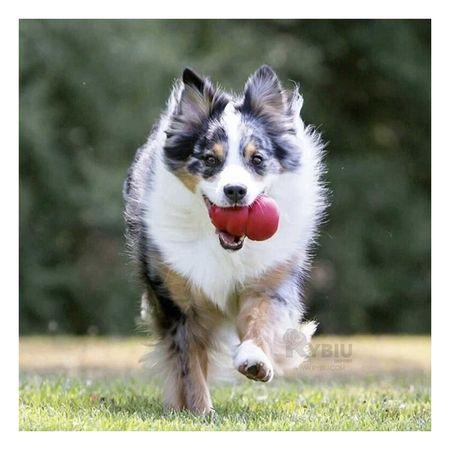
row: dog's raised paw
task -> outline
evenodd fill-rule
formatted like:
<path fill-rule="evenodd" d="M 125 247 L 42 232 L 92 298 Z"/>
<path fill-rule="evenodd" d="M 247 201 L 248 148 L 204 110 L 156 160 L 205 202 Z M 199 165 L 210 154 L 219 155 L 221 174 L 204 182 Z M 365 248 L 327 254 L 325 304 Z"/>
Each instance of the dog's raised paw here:
<path fill-rule="evenodd" d="M 257 346 L 250 341 L 244 341 L 238 348 L 236 355 L 234 359 L 234 364 L 237 370 L 248 378 L 256 381 L 269 382 L 273 379 L 273 368 L 266 354 Z"/>
<path fill-rule="evenodd" d="M 240 373 L 244 374 L 248 378 L 257 381 L 268 382 L 273 378 L 272 369 L 268 367 L 262 362 L 258 362 L 249 366 L 247 361 L 238 368 Z"/>

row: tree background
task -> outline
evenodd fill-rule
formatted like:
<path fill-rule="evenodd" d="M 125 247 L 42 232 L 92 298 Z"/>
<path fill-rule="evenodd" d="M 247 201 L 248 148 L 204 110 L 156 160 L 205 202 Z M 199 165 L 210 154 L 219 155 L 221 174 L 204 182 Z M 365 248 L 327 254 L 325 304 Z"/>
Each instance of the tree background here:
<path fill-rule="evenodd" d="M 140 292 L 124 249 L 121 188 L 126 171 L 138 146 L 144 143 L 151 127 L 165 103 L 173 81 L 187 65 L 209 76 L 227 89 L 240 90 L 249 74 L 263 63 L 271 64 L 287 86 L 290 80 L 298 81 L 305 100 L 302 116 L 306 122 L 317 125 L 328 145 L 326 161 L 328 168 L 327 181 L 332 192 L 327 224 L 323 227 L 307 294 L 308 318 L 317 318 L 324 333 L 430 333 L 431 275 L 431 20 L 20 20 L 20 274 L 20 333 L 135 334 Z"/>

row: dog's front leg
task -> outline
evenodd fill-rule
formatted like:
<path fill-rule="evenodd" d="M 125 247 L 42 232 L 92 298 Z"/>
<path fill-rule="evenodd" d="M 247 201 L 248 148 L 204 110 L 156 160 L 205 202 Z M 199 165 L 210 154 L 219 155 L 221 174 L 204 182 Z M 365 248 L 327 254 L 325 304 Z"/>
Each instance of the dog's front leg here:
<path fill-rule="evenodd" d="M 209 414 L 212 410 L 212 404 L 207 383 L 207 370 L 208 362 L 207 341 L 199 332 L 200 327 L 189 317 L 184 317 L 174 325 L 165 340 L 166 359 L 169 369 L 166 373 L 164 394 L 166 406 L 171 409 L 180 410 L 186 409 L 199 414 Z"/>
<path fill-rule="evenodd" d="M 236 352 L 234 359 L 234 365 L 237 370 L 252 380 L 267 382 L 271 381 L 274 371 L 270 356 L 270 339 L 268 335 L 270 331 L 271 298 L 264 295 L 245 298 L 241 300 L 241 307 L 237 317 L 236 325 L 241 342 Z"/>

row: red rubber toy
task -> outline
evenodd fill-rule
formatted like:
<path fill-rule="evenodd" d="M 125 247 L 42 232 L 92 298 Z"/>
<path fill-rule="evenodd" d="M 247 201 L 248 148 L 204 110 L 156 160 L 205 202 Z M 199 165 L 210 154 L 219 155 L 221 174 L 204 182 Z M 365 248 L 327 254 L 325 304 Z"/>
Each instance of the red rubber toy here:
<path fill-rule="evenodd" d="M 212 222 L 217 229 L 238 237 L 246 235 L 250 240 L 260 241 L 267 240 L 275 234 L 278 228 L 279 222 L 279 213 L 277 205 L 275 201 L 266 195 L 262 195 L 257 198 L 253 204 L 248 207 L 236 207 L 222 208 L 212 204 L 209 208 L 209 215 Z"/>

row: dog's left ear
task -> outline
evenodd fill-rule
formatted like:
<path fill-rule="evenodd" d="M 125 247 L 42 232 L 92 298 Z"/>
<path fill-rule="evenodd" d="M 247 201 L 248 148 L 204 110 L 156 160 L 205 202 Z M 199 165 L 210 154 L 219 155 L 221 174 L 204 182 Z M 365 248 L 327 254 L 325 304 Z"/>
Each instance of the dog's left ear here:
<path fill-rule="evenodd" d="M 273 69 L 267 65 L 262 65 L 248 80 L 244 89 L 244 100 L 243 109 L 254 113 L 263 115 L 268 114 L 282 114 L 286 112 L 286 100 L 279 80 Z"/>
<path fill-rule="evenodd" d="M 275 154 L 282 167 L 288 170 L 292 170 L 298 167 L 300 155 L 295 134 L 294 117 L 299 114 L 301 106 L 301 97 L 296 87 L 291 93 L 284 91 L 276 74 L 272 68 L 267 65 L 262 65 L 248 80 L 244 89 L 244 101 L 242 107 L 242 112 L 248 112 L 257 116 L 264 120 L 265 128 L 271 137 L 274 147 Z"/>

